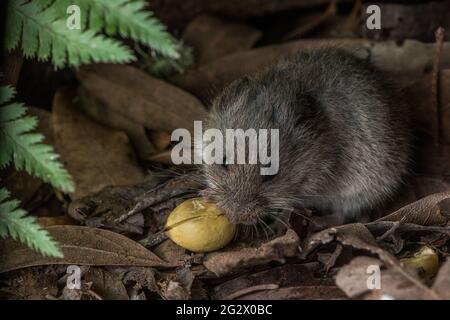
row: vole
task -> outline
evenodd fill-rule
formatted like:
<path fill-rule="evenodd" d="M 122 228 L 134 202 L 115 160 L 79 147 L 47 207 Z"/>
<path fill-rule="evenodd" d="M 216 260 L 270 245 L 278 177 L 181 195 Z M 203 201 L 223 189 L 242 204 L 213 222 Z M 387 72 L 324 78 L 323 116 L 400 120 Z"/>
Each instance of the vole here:
<path fill-rule="evenodd" d="M 371 209 L 389 199 L 399 187 L 408 172 L 410 149 L 409 119 L 407 107 L 399 99 L 396 89 L 388 82 L 384 74 L 373 67 L 369 62 L 341 49 L 326 48 L 296 54 L 277 63 L 273 66 L 256 74 L 247 76 L 233 82 L 213 101 L 208 120 L 208 127 L 222 130 L 239 128 L 250 129 L 279 128 L 279 172 L 274 175 L 260 175 L 259 165 L 241 164 L 203 164 L 201 169 L 207 188 L 202 195 L 218 204 L 233 223 L 253 224 L 265 216 L 281 214 L 283 210 L 298 207 L 311 207 L 338 215 L 342 221 L 357 217 L 362 211 Z"/>

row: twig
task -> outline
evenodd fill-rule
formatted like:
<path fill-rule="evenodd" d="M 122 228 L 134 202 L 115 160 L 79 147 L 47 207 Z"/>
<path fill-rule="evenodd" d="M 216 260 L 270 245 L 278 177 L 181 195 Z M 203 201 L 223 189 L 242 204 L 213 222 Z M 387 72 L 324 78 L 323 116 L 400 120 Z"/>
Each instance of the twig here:
<path fill-rule="evenodd" d="M 378 241 L 382 241 L 386 239 L 388 237 L 393 235 L 397 230 L 400 227 L 401 221 L 394 221 L 390 229 L 388 229 L 385 233 L 375 239 Z"/>
<path fill-rule="evenodd" d="M 168 237 L 164 231 L 163 231 L 156 233 L 149 236 L 139 241 L 139 243 L 145 247 L 151 247 L 159 244 L 165 240 L 169 238 Z"/>

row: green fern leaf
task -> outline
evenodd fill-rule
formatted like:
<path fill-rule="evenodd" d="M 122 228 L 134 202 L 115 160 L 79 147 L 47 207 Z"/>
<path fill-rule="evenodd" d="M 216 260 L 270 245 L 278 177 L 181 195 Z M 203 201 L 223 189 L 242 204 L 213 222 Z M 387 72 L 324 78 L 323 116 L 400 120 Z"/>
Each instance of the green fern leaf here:
<path fill-rule="evenodd" d="M 63 257 L 63 255 L 56 243 L 46 231 L 39 225 L 34 217 L 30 216 L 26 216 L 26 212 L 19 208 L 19 202 L 16 200 L 10 200 L 9 192 L 3 188 L 0 191 L 0 237 L 3 238 L 10 237 L 21 242 L 44 255 L 61 258 Z"/>
<path fill-rule="evenodd" d="M 55 0 L 51 6 L 58 14 L 61 19 L 67 17 L 67 7 L 74 4 L 80 7 L 82 15 L 82 24 L 86 27 L 87 20 L 89 23 L 89 29 L 97 32 L 103 30 L 109 35 L 119 35 L 125 38 L 129 38 L 146 45 L 163 55 L 168 57 L 175 58 L 179 57 L 179 47 L 176 41 L 167 31 L 165 26 L 155 17 L 151 11 L 145 10 L 146 2 L 139 0 Z M 39 0 L 43 5 L 47 5 L 51 0 Z"/>
<path fill-rule="evenodd" d="M 10 101 L 14 97 L 16 93 L 14 88 L 10 86 L 2 86 L 4 87 L 0 87 L 0 104 L 3 104 Z"/>
<path fill-rule="evenodd" d="M 25 57 L 32 58 L 36 57 L 40 60 L 46 61 L 51 57 L 54 65 L 58 68 L 62 67 L 66 64 L 72 66 L 92 62 L 105 62 L 122 63 L 129 62 L 135 59 L 134 55 L 127 47 L 116 41 L 96 34 L 92 31 L 71 30 L 66 25 L 65 20 L 57 19 L 58 15 L 52 6 L 47 8 L 49 1 L 42 0 L 40 1 L 12 0 L 8 3 L 8 7 L 6 26 L 6 37 L 5 42 L 7 50 L 13 50 L 21 42 L 23 52 Z"/>
<path fill-rule="evenodd" d="M 74 185 L 70 176 L 60 163 L 52 147 L 42 143 L 44 136 L 37 133 L 29 133 L 37 126 L 37 118 L 25 115 L 26 109 L 22 103 L 11 103 L 7 105 L 0 107 L 0 144 L 2 147 L 0 154 L 0 168 L 4 168 L 13 161 L 17 170 L 25 170 L 32 175 L 40 178 L 46 182 L 51 183 L 54 187 L 66 192 L 74 192 Z M 6 90 L 0 90 L 0 96 L 0 101 L 9 101 L 6 96 L 1 95 Z"/>

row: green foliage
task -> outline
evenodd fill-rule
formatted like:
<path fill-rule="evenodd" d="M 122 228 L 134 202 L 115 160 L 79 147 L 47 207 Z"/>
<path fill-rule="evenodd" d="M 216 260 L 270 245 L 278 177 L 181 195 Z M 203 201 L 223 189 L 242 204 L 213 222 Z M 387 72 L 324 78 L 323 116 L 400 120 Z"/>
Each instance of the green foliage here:
<path fill-rule="evenodd" d="M 11 0 L 8 4 L 5 45 L 8 50 L 16 48 L 20 42 L 25 56 L 31 58 L 36 57 L 40 60 L 45 61 L 51 57 L 53 64 L 59 68 L 65 65 L 75 66 L 92 62 L 102 62 L 123 63 L 133 61 L 135 57 L 131 50 L 119 41 L 95 33 L 102 30 L 109 35 L 120 35 L 148 45 L 165 56 L 175 58 L 179 56 L 175 41 L 162 24 L 148 11 L 144 10 L 145 2 L 132 0 L 35 0 Z M 69 16 L 66 9 L 73 4 L 78 5 L 81 10 L 81 19 L 85 26 L 80 30 L 72 30 L 67 27 L 66 20 Z M 86 21 L 90 21 L 88 27 Z"/>
<path fill-rule="evenodd" d="M 55 242 L 45 230 L 37 223 L 35 218 L 30 216 L 26 216 L 26 212 L 19 208 L 19 201 L 9 199 L 9 192 L 3 188 L 0 191 L 0 237 L 5 238 L 9 236 L 14 239 L 20 241 L 30 247 L 45 255 L 56 257 L 62 257 L 63 255 Z"/>
<path fill-rule="evenodd" d="M 37 126 L 37 118 L 25 115 L 27 109 L 20 103 L 10 103 L 0 108 L 0 144 L 2 147 L 0 154 L 0 168 L 3 168 L 13 162 L 18 170 L 25 170 L 32 175 L 38 177 L 47 182 L 51 183 L 54 187 L 67 192 L 71 192 L 75 189 L 70 176 L 58 160 L 58 156 L 54 152 L 52 147 L 41 143 L 45 137 L 40 134 L 30 132 Z M 14 90 L 10 87 L 0 88 L 0 104 L 8 103 L 14 96 Z"/>
<path fill-rule="evenodd" d="M 82 21 L 86 27 L 96 32 L 103 31 L 110 36 L 119 35 L 124 38 L 130 38 L 139 43 L 149 46 L 164 56 L 172 58 L 178 58 L 179 56 L 175 39 L 166 31 L 166 27 L 155 17 L 151 11 L 145 10 L 146 2 L 141 0 L 38 0 L 44 7 L 51 6 L 57 12 L 60 17 L 67 17 L 67 8 L 71 5 L 78 5 L 85 17 Z"/>
<path fill-rule="evenodd" d="M 30 174 L 38 177 L 64 191 L 74 191 L 74 185 L 67 171 L 63 168 L 56 155 L 51 147 L 41 143 L 44 139 L 43 135 L 29 132 L 37 126 L 37 118 L 26 115 L 26 108 L 20 103 L 11 103 L 16 91 L 10 86 L 0 87 L 0 144 L 2 148 L 0 154 L 0 168 L 4 168 L 13 162 L 18 170 L 24 169 Z M 0 237 L 4 238 L 8 236 L 23 243 L 45 255 L 62 258 L 62 254 L 46 230 L 42 229 L 34 217 L 26 216 L 26 212 L 19 208 L 18 200 L 10 200 L 8 191 L 2 187 L 0 191 Z"/>
<path fill-rule="evenodd" d="M 39 3 L 35 1 L 28 2 L 24 0 L 9 0 L 6 25 L 6 36 L 5 43 L 8 50 L 15 49 L 20 41 L 25 57 L 32 58 L 36 57 L 40 60 L 47 61 L 51 56 L 53 64 L 57 67 L 62 67 L 67 64 L 73 66 L 85 63 L 94 62 L 111 62 L 118 63 L 132 61 L 134 57 L 131 51 L 120 43 L 111 39 L 96 34 L 91 30 L 84 31 L 78 30 L 71 30 L 66 26 L 66 22 L 58 18 L 55 10 L 51 7 L 43 10 Z"/>
<path fill-rule="evenodd" d="M 143 50 L 138 46 L 135 46 L 139 56 L 139 60 L 138 60 L 140 68 L 150 74 L 160 78 L 163 78 L 169 81 L 172 76 L 176 74 L 181 74 L 188 68 L 193 65 L 194 61 L 194 56 L 191 48 L 185 46 L 180 52 L 180 57 L 177 59 L 173 59 L 169 57 L 161 56 L 152 52 L 148 53 Z M 181 44 L 178 45 L 181 47 Z"/>

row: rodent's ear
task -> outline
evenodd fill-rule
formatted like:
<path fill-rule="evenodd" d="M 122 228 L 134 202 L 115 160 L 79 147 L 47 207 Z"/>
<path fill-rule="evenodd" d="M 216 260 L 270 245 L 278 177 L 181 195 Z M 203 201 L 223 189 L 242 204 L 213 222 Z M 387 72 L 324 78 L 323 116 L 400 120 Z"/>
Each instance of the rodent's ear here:
<path fill-rule="evenodd" d="M 213 109 L 219 111 L 227 108 L 238 101 L 243 98 L 243 96 L 248 90 L 252 81 L 249 76 L 245 76 L 241 78 L 234 81 L 225 88 L 220 95 L 217 96 L 213 102 Z"/>

